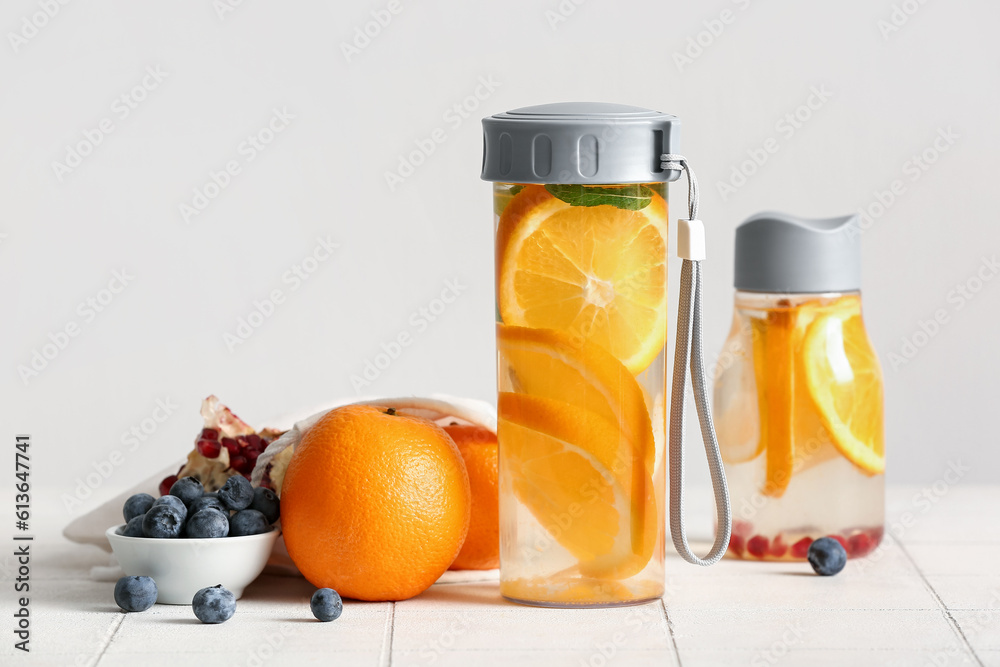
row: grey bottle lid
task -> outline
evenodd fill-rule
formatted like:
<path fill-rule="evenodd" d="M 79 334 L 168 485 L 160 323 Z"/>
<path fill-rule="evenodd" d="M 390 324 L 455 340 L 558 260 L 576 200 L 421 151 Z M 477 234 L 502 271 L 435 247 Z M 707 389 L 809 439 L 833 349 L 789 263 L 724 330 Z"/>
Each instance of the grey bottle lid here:
<path fill-rule="evenodd" d="M 761 212 L 749 218 L 736 228 L 734 285 L 737 290 L 777 293 L 810 293 L 860 291 L 861 275 L 860 234 L 855 224 L 856 214 L 824 219 L 808 219 L 775 212 Z"/>
<path fill-rule="evenodd" d="M 483 118 L 484 144 L 482 179 L 495 182 L 558 184 L 618 184 L 674 181 L 679 177 L 680 171 L 660 169 L 660 155 L 678 151 L 679 120 L 673 115 L 633 106 L 603 103 L 572 102 L 525 107 Z"/>

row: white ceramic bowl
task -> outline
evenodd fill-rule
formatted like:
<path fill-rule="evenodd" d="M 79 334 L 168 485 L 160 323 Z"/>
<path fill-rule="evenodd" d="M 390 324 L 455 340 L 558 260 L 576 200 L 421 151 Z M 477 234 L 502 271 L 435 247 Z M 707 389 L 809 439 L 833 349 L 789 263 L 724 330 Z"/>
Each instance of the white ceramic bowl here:
<path fill-rule="evenodd" d="M 129 576 L 150 576 L 156 581 L 158 592 L 157 603 L 190 605 L 194 594 L 200 589 L 221 584 L 233 593 L 238 600 L 245 589 L 264 569 L 280 531 L 276 527 L 266 533 L 248 536 L 217 538 L 188 538 L 166 539 L 127 537 L 116 533 L 121 525 L 108 528 L 106 535 L 124 573 Z"/>

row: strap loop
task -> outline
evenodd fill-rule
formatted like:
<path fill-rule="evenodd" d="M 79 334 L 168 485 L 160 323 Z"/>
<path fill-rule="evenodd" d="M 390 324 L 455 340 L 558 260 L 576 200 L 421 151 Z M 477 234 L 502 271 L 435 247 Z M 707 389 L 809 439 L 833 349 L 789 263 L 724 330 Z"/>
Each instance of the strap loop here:
<path fill-rule="evenodd" d="M 730 502 L 723 465 L 713 424 L 707 387 L 703 353 L 702 304 L 703 281 L 701 256 L 688 250 L 682 253 L 692 258 L 683 258 L 677 320 L 677 330 L 671 398 L 668 460 L 670 481 L 670 525 L 673 544 L 683 559 L 690 563 L 705 566 L 712 565 L 722 557 L 729 545 L 732 519 Z M 708 555 L 701 559 L 691 551 L 685 532 L 683 505 L 685 392 L 689 365 L 696 407 L 714 491 L 718 525 L 714 543 Z M 661 168 L 685 171 L 688 183 L 688 206 L 689 222 L 697 221 L 699 194 L 697 180 L 685 157 L 675 154 L 662 154 Z"/>

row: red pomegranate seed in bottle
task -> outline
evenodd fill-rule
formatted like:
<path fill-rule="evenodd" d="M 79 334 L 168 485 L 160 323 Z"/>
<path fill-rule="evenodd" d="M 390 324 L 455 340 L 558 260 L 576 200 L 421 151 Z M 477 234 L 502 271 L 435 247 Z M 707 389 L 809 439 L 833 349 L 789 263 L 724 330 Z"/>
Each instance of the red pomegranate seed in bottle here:
<path fill-rule="evenodd" d="M 883 537 L 884 529 L 881 525 L 877 527 L 869 530 L 868 532 L 874 544 L 879 544 Z"/>
<path fill-rule="evenodd" d="M 255 434 L 248 434 L 245 438 L 246 443 L 247 447 L 255 449 L 259 448 L 259 446 L 261 439 L 259 435 Z"/>
<path fill-rule="evenodd" d="M 737 556 L 742 558 L 744 551 L 744 538 L 732 532 L 728 550 Z"/>
<path fill-rule="evenodd" d="M 219 436 L 219 432 L 215 429 L 211 428 L 203 428 L 200 438 L 210 440 L 218 440 Z"/>
<path fill-rule="evenodd" d="M 874 547 L 874 543 L 868 533 L 862 532 L 850 537 L 848 541 L 849 546 L 848 553 L 851 557 L 861 557 L 867 555 Z"/>
<path fill-rule="evenodd" d="M 209 459 L 215 459 L 220 455 L 222 447 L 220 443 L 216 440 L 200 439 L 197 443 L 196 447 L 200 454 Z"/>
<path fill-rule="evenodd" d="M 829 537 L 835 540 L 840 543 L 847 553 L 850 554 L 849 545 L 847 541 L 843 536 L 837 535 L 830 535 Z"/>
<path fill-rule="evenodd" d="M 813 541 L 813 539 L 809 537 L 804 537 L 793 544 L 791 548 L 791 557 L 799 559 L 806 558 L 810 546 Z"/>
<path fill-rule="evenodd" d="M 775 558 L 783 558 L 788 551 L 788 546 L 782 539 L 780 534 L 775 537 L 770 546 L 769 551 L 769 555 Z"/>
<path fill-rule="evenodd" d="M 169 490 L 178 479 L 177 475 L 170 475 L 162 480 L 159 486 L 159 492 L 161 496 L 169 494 Z"/>
<path fill-rule="evenodd" d="M 747 521 L 737 519 L 732 521 L 732 534 L 744 537 L 751 533 L 753 527 L 751 523 Z"/>
<path fill-rule="evenodd" d="M 766 537 L 759 535 L 755 535 L 747 542 L 747 551 L 752 555 L 758 558 L 762 558 L 767 554 L 768 548 L 768 540 Z"/>

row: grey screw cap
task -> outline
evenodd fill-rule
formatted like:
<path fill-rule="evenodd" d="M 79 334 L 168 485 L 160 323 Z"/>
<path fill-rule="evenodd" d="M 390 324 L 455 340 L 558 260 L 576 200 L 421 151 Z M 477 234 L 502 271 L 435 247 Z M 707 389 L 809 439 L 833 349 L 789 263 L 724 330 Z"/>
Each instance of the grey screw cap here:
<path fill-rule="evenodd" d="M 520 108 L 483 119 L 484 145 L 482 180 L 497 182 L 555 184 L 623 184 L 674 181 L 680 176 L 680 171 L 660 169 L 660 155 L 678 151 L 679 120 L 675 116 L 638 107 L 617 104 L 580 102 L 550 104 Z"/>
<path fill-rule="evenodd" d="M 861 275 L 860 234 L 856 224 L 856 214 L 824 219 L 808 219 L 775 212 L 762 212 L 748 218 L 736 230 L 734 284 L 737 290 L 777 293 L 807 293 L 860 291 Z"/>

